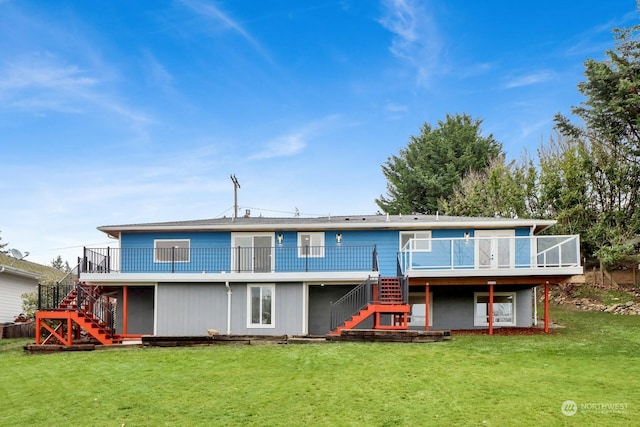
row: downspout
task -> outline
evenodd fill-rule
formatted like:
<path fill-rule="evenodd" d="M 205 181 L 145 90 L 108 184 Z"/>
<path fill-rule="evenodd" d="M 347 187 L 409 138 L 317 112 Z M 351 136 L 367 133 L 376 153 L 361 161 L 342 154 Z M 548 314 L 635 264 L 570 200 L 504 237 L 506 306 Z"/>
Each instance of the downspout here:
<path fill-rule="evenodd" d="M 532 264 L 531 266 L 537 266 L 537 240 L 535 240 L 535 226 L 532 225 L 530 233 L 531 243 L 530 247 Z M 533 325 L 537 327 L 537 286 L 533 286 Z"/>
<path fill-rule="evenodd" d="M 534 310 L 533 318 L 533 322 L 534 326 L 537 326 L 537 286 L 534 286 L 533 289 L 533 312 Z"/>
<path fill-rule="evenodd" d="M 226 280 L 225 285 L 227 289 L 227 328 L 226 333 L 227 335 L 231 335 L 231 298 L 232 292 L 228 280 L 227 282 Z"/>

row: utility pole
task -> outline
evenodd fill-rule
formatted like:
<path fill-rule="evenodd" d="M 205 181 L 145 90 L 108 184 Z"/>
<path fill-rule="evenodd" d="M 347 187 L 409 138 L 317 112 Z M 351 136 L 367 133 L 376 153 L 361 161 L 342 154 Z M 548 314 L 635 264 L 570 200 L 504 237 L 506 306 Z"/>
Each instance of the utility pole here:
<path fill-rule="evenodd" d="M 238 216 L 238 206 L 237 191 L 240 187 L 240 185 L 235 175 L 233 173 L 230 177 L 234 185 L 234 218 L 235 220 Z"/>

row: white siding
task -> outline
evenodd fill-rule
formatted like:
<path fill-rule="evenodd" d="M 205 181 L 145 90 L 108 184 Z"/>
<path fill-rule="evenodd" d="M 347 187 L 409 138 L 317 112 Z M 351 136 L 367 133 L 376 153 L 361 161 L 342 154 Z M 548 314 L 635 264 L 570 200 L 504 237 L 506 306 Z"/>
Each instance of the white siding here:
<path fill-rule="evenodd" d="M 9 274 L 6 271 L 0 274 L 0 323 L 13 322 L 15 318 L 22 312 L 22 294 L 37 290 L 37 282 L 32 279 L 16 276 Z"/>

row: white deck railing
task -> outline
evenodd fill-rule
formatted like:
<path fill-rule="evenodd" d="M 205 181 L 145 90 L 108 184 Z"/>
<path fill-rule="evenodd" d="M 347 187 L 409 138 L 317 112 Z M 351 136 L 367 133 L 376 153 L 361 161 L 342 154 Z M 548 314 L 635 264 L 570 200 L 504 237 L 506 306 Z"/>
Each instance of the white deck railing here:
<path fill-rule="evenodd" d="M 474 237 L 418 239 L 410 239 L 399 253 L 399 261 L 403 272 L 422 270 L 462 270 L 525 269 L 576 268 L 581 266 L 580 259 L 580 243 L 578 235 L 565 235 L 561 236 L 542 236 Z"/>

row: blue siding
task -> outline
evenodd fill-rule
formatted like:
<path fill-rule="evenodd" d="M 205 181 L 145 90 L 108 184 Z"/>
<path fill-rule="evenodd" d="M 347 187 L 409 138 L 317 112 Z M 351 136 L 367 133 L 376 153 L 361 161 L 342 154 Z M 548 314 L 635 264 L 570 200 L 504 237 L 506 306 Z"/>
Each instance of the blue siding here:
<path fill-rule="evenodd" d="M 359 269 L 369 269 L 372 265 L 372 247 L 377 244 L 380 265 L 383 261 L 380 248 L 388 240 L 392 241 L 390 247 L 394 248 L 390 258 L 388 251 L 385 251 L 385 267 L 391 272 L 389 265 L 392 265 L 392 275 L 396 275 L 396 266 L 395 261 L 398 245 L 397 231 L 394 238 L 387 230 L 324 230 L 311 231 L 307 230 L 305 233 L 323 232 L 325 236 L 324 257 L 311 258 L 297 257 L 298 232 L 293 231 L 275 231 L 275 236 L 282 233 L 283 239 L 282 245 L 276 245 L 275 251 L 276 257 L 276 271 L 326 271 L 328 265 L 330 270 L 349 270 L 351 266 L 367 266 Z M 341 244 L 337 243 L 336 234 L 342 234 Z M 353 249 L 360 246 L 362 250 Z M 279 252 L 285 256 L 278 256 Z M 292 265 L 292 259 L 296 259 Z M 347 256 L 342 256 L 346 252 Z"/>
<path fill-rule="evenodd" d="M 171 271 L 172 267 L 179 271 L 184 268 L 193 271 L 201 271 L 210 272 L 214 255 L 216 264 L 226 266 L 227 272 L 231 265 L 231 254 L 229 250 L 231 243 L 231 232 L 195 232 L 189 233 L 183 232 L 175 233 L 135 233 L 123 234 L 121 238 L 122 253 L 121 258 L 121 271 L 126 272 L 134 271 L 143 272 Z M 186 263 L 177 262 L 173 267 L 170 263 L 155 263 L 153 254 L 154 242 L 158 239 L 190 239 L 190 262 Z M 220 249 L 216 251 L 205 251 L 197 249 L 216 249 Z"/>
<path fill-rule="evenodd" d="M 325 235 L 323 257 L 300 256 L 298 252 L 298 231 L 273 231 L 275 247 L 272 252 L 275 272 L 333 271 L 368 270 L 372 265 L 372 247 L 376 246 L 379 271 L 382 276 L 393 276 L 397 274 L 397 264 L 401 232 L 406 230 L 317 230 Z M 183 232 L 122 233 L 121 242 L 121 272 L 179 271 L 202 272 L 231 271 L 231 232 Z M 467 232 L 472 239 L 474 235 L 474 228 L 460 229 L 432 230 L 432 243 L 430 251 L 416 251 L 412 253 L 411 266 L 419 269 L 466 268 L 474 268 L 475 245 L 463 239 Z M 190 262 L 162 263 L 154 262 L 153 249 L 156 239 L 188 239 L 190 243 Z M 530 267 L 531 248 L 529 239 L 516 239 L 515 264 L 519 267 Z M 527 227 L 515 228 L 516 237 L 531 236 L 531 229 Z M 280 233 L 283 237 L 282 244 L 277 244 L 277 237 Z M 337 243 L 336 236 L 339 232 L 342 236 L 341 243 Z M 314 233 L 313 229 L 305 232 Z"/>

